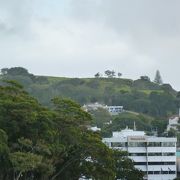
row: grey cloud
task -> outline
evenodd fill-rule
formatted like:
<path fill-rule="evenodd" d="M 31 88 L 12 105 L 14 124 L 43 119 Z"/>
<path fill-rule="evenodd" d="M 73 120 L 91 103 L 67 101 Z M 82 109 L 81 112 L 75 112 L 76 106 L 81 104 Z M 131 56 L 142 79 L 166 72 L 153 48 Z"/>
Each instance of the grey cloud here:
<path fill-rule="evenodd" d="M 140 49 L 146 47 L 152 46 L 157 47 L 161 45 L 162 38 L 168 39 L 173 38 L 172 39 L 180 36 L 180 21 L 179 23 L 180 13 L 179 9 L 180 5 L 180 1 L 176 0 L 171 1 L 167 0 L 159 0 L 155 1 L 149 0 L 125 0 L 127 1 L 119 0 L 107 0 L 97 1 L 100 3 L 94 3 L 94 1 L 84 1 L 82 0 L 75 4 L 75 0 L 73 4 L 72 3 L 74 11 L 73 17 L 86 21 L 96 21 L 100 19 L 106 27 L 111 28 L 122 36 L 128 35 L 132 40 L 136 48 Z"/>
<path fill-rule="evenodd" d="M 33 11 L 32 10 L 33 0 L 32 1 L 28 0 L 0 0 L 0 33 L 14 34 L 20 36 L 20 37 L 24 35 L 23 34 L 29 31 L 30 27 L 30 23 Z"/>
<path fill-rule="evenodd" d="M 137 78 L 141 75 L 147 74 L 153 78 L 156 69 L 160 69 L 162 75 L 165 79 L 165 82 L 170 82 L 180 89 L 180 81 L 177 77 L 179 70 L 180 63 L 179 59 L 180 55 L 180 25 L 179 21 L 180 17 L 180 0 L 92 0 L 53 0 L 53 2 L 48 0 L 0 0 L 0 35 L 1 39 L 0 46 L 0 66 L 23 66 L 29 69 L 34 73 L 41 74 L 77 76 L 87 76 L 95 74 L 97 70 L 102 72 L 108 68 L 120 71 L 127 77 L 132 78 Z"/>
<path fill-rule="evenodd" d="M 180 26 L 179 21 L 180 12 L 179 9 L 180 5 L 180 1 L 176 0 L 171 1 L 167 0 L 159 0 L 155 1 L 149 0 L 125 0 L 127 1 L 121 0 L 101 0 L 97 1 L 91 0 L 83 0 L 75 1 L 77 0 L 72 0 L 72 4 L 73 16 L 82 20 L 91 20 L 95 21 L 100 18 L 105 23 L 112 28 L 113 28 L 119 32 L 134 32 L 141 29 L 141 31 L 145 30 L 145 31 L 154 29 L 157 32 L 161 34 L 171 35 L 175 33 L 179 33 Z"/>
<path fill-rule="evenodd" d="M 103 23 L 105 27 L 104 29 L 111 29 L 121 37 L 127 37 L 126 43 L 133 49 L 131 49 L 136 57 L 148 57 L 148 61 L 144 59 L 144 65 L 149 61 L 153 61 L 153 66 L 149 67 L 149 71 L 155 70 L 157 68 L 162 69 L 162 71 L 168 72 L 169 76 L 165 75 L 167 81 L 175 83 L 175 81 L 178 81 L 176 77 L 178 72 L 176 66 L 180 66 L 179 58 L 180 56 L 180 13 L 179 9 L 180 5 L 180 0 L 174 0 L 173 1 L 167 0 L 110 0 L 103 0 L 96 3 L 93 1 L 84 1 L 82 0 L 78 3 L 74 0 L 72 4 L 73 10 L 72 17 L 77 20 L 86 23 L 87 21 L 91 21 L 99 23 Z M 140 64 L 136 63 L 135 57 L 131 56 L 132 57 L 127 57 L 127 62 L 134 61 L 135 68 L 139 68 Z M 143 66 L 142 67 L 141 71 L 145 73 Z M 170 73 L 169 69 L 171 69 L 171 73 Z M 143 65 L 143 60 L 141 62 Z M 131 60 L 128 58 L 132 58 Z"/>

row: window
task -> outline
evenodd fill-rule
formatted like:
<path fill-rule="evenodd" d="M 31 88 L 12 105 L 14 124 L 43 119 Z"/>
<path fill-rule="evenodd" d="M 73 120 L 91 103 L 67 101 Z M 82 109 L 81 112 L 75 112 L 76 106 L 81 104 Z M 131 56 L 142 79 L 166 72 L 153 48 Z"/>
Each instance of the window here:
<path fill-rule="evenodd" d="M 161 147 L 161 142 L 149 142 L 148 145 L 148 147 Z"/>
<path fill-rule="evenodd" d="M 175 165 L 177 163 L 173 162 L 164 162 L 163 166 L 164 165 Z"/>
<path fill-rule="evenodd" d="M 175 162 L 148 162 L 148 165 L 175 165 Z"/>
<path fill-rule="evenodd" d="M 174 171 L 149 171 L 148 174 L 176 174 L 176 172 Z"/>
<path fill-rule="evenodd" d="M 148 154 L 144 153 L 129 153 L 129 156 L 146 156 Z"/>
<path fill-rule="evenodd" d="M 162 142 L 162 147 L 175 147 L 175 142 Z"/>
<path fill-rule="evenodd" d="M 146 145 L 146 143 L 144 142 L 129 142 L 128 145 L 130 147 L 145 147 Z"/>
<path fill-rule="evenodd" d="M 125 142 L 111 142 L 111 147 L 125 147 Z"/>
<path fill-rule="evenodd" d="M 134 165 L 147 165 L 147 163 L 145 162 L 134 162 Z"/>
<path fill-rule="evenodd" d="M 166 152 L 161 154 L 163 155 L 161 156 L 175 156 L 175 153 L 171 153 Z"/>
<path fill-rule="evenodd" d="M 161 156 L 163 154 L 161 153 L 148 153 L 148 156 Z"/>

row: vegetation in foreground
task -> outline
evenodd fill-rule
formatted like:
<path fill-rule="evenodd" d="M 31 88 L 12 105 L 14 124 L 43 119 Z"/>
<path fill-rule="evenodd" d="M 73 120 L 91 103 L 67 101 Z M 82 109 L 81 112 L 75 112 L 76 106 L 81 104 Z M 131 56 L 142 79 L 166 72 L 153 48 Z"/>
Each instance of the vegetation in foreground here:
<path fill-rule="evenodd" d="M 118 178 L 129 180 L 141 180 L 143 176 L 142 172 L 134 168 L 133 163 L 127 156 L 126 152 L 114 151 L 105 146 L 101 141 L 100 135 L 89 131 L 86 127 L 91 121 L 91 117 L 88 113 L 84 112 L 78 104 L 68 99 L 54 98 L 52 101 L 51 109 L 46 108 L 39 104 L 37 100 L 31 97 L 22 87 L 22 86 L 13 81 L 1 82 L 0 91 L 0 173 L 0 179 L 7 180 L 11 179 L 18 180 L 31 180 L 35 179 L 44 180 L 53 180 L 57 179 L 68 180 L 76 180 L 83 176 L 98 180 L 98 179 L 111 180 Z"/>

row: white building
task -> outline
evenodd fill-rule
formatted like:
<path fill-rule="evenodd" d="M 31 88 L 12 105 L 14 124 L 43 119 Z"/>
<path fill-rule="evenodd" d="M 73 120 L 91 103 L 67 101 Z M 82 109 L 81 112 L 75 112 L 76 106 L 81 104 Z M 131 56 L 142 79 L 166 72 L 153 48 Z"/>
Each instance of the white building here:
<path fill-rule="evenodd" d="M 101 108 L 105 109 L 106 106 L 97 102 L 96 103 L 92 103 L 84 105 L 83 108 L 85 111 L 94 110 L 98 110 L 96 109 Z"/>
<path fill-rule="evenodd" d="M 87 104 L 82 107 L 85 111 L 94 110 L 98 110 L 100 108 L 105 109 L 112 115 L 118 115 L 118 114 L 123 112 L 124 111 L 123 106 L 109 106 L 101 104 L 97 102 L 95 103 Z"/>
<path fill-rule="evenodd" d="M 174 117 L 169 118 L 169 122 L 167 127 L 167 131 L 169 131 L 171 129 L 178 130 L 178 128 L 176 127 L 180 126 L 179 121 L 179 117 L 177 116 L 172 116 Z"/>
<path fill-rule="evenodd" d="M 101 128 L 99 128 L 96 126 L 92 127 L 89 127 L 88 129 L 94 132 L 101 131 Z"/>
<path fill-rule="evenodd" d="M 172 180 L 177 177 L 176 176 L 176 145 L 177 139 L 175 138 L 159 137 L 151 136 L 146 136 L 144 131 L 135 131 L 130 129 L 126 129 L 119 132 L 113 132 L 113 136 L 110 138 L 104 138 L 103 141 L 106 145 L 112 148 L 121 150 L 128 151 L 129 155 L 129 159 L 130 157 L 134 162 L 135 167 L 141 170 L 146 174 L 144 178 L 144 179 L 151 180 Z"/>
<path fill-rule="evenodd" d="M 117 115 L 123 112 L 124 111 L 123 106 L 106 106 L 106 108 L 111 115 Z"/>

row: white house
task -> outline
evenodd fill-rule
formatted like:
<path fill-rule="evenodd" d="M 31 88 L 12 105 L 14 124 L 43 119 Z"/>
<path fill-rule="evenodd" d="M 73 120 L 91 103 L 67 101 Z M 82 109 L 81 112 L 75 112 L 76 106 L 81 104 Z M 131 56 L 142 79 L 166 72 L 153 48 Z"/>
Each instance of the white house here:
<path fill-rule="evenodd" d="M 111 115 L 117 115 L 123 112 L 124 111 L 123 106 L 106 106 L 106 108 Z"/>
<path fill-rule="evenodd" d="M 112 148 L 121 150 L 126 151 L 128 151 L 129 155 L 129 159 L 130 157 L 134 162 L 135 167 L 141 170 L 146 173 L 145 174 L 144 179 L 149 180 L 172 180 L 177 177 L 176 176 L 177 172 L 176 167 L 176 145 L 177 139 L 175 138 L 160 137 L 150 136 L 146 136 L 144 131 L 136 131 L 126 128 L 128 129 L 123 130 L 120 132 L 113 132 L 113 136 L 110 138 L 104 138 L 103 141 L 106 145 Z"/>
<path fill-rule="evenodd" d="M 101 131 L 101 128 L 99 128 L 96 126 L 88 128 L 90 130 L 94 132 Z"/>
<path fill-rule="evenodd" d="M 170 118 L 169 117 L 169 122 L 167 127 L 167 131 L 169 131 L 171 129 L 178 130 L 177 126 L 180 125 L 179 122 L 179 116 L 174 116 Z"/>
<path fill-rule="evenodd" d="M 92 103 L 84 105 L 82 108 L 86 111 L 93 110 L 97 110 L 99 108 L 105 109 L 112 115 L 118 115 L 118 114 L 123 112 L 124 111 L 123 106 L 109 106 L 101 104 L 97 102 L 96 103 Z"/>
<path fill-rule="evenodd" d="M 98 110 L 96 109 L 101 108 L 105 109 L 105 105 L 101 104 L 97 102 L 95 103 L 86 104 L 82 107 L 85 111 L 92 110 Z"/>

